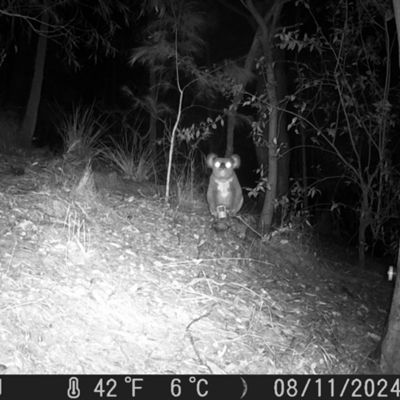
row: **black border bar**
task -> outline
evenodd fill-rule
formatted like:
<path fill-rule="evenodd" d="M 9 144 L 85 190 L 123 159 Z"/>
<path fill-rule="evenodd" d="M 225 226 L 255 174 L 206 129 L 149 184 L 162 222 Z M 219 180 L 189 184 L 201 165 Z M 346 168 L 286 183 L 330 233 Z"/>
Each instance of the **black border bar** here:
<path fill-rule="evenodd" d="M 213 400 L 308 399 L 364 399 L 369 398 L 400 399 L 400 376 L 368 375 L 320 375 L 303 376 L 299 375 L 191 375 L 130 375 L 0 375 L 0 400 L 20 400 L 24 399 L 61 400 L 79 399 L 86 400 L 113 399 L 170 400 L 176 399 L 193 400 Z"/>

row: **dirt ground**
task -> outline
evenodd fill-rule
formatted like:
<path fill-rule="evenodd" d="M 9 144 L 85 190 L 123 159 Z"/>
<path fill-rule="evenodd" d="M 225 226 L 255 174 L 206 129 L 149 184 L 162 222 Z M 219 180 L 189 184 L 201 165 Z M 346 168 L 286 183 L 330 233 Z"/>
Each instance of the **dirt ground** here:
<path fill-rule="evenodd" d="M 329 236 L 317 239 L 308 232 L 279 233 L 268 241 L 246 237 L 244 221 L 250 223 L 252 216 L 242 215 L 227 231 L 216 231 L 204 200 L 187 208 L 164 204 L 159 186 L 129 181 L 110 171 L 83 171 L 43 152 L 29 153 L 4 153 L 0 153 L 0 336 L 0 371 L 7 374 L 330 374 L 378 373 L 375 363 L 369 355 L 378 344 L 390 304 L 393 285 L 385 280 L 385 266 L 371 265 L 365 270 L 358 270 L 355 249 L 333 243 Z"/>

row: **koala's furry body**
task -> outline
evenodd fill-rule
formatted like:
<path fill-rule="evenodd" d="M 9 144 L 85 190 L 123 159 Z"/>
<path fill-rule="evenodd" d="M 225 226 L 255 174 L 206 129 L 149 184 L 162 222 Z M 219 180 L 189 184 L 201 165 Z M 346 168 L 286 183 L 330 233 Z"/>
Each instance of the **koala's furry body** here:
<path fill-rule="evenodd" d="M 212 173 L 210 177 L 207 195 L 207 200 L 209 205 L 210 213 L 215 217 L 217 217 L 217 206 L 222 205 L 226 207 L 228 215 L 233 216 L 239 211 L 243 204 L 243 197 L 242 190 L 234 169 L 240 168 L 240 157 L 236 155 L 233 155 L 229 158 L 220 158 L 212 153 L 207 156 L 207 166 L 212 169 Z"/>

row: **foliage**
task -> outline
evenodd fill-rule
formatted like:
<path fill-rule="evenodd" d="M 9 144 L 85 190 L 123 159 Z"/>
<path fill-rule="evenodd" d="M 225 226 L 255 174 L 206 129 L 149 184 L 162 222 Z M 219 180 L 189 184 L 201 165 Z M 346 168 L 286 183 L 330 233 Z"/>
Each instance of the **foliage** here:
<path fill-rule="evenodd" d="M 276 225 L 282 227 L 292 227 L 302 223 L 309 217 L 309 210 L 304 208 L 304 197 L 306 196 L 312 199 L 321 192 L 314 186 L 304 187 L 299 180 L 294 180 L 290 189 L 289 194 L 278 199 L 275 199 L 274 206 L 275 210 L 279 211 L 277 217 L 280 221 L 276 221 Z M 261 193 L 265 193 L 266 189 L 268 189 L 268 182 L 267 175 L 263 166 L 256 171 L 260 176 L 257 184 L 254 188 L 244 187 L 243 189 L 247 191 L 250 198 L 257 198 Z"/>
<path fill-rule="evenodd" d="M 187 127 L 178 127 L 177 132 L 177 137 L 178 143 L 184 143 L 191 150 L 196 149 L 201 141 L 206 140 L 212 135 L 212 129 L 217 129 L 218 124 L 224 125 L 223 115 L 217 115 L 214 119 L 210 118 L 207 118 L 206 121 L 202 121 L 198 124 L 193 124 Z"/>
<path fill-rule="evenodd" d="M 96 61 L 100 54 L 99 51 L 104 51 L 106 56 L 114 55 L 116 51 L 114 40 L 116 32 L 124 25 L 128 25 L 134 8 L 129 2 L 122 0 L 111 2 L 98 1 L 91 4 L 85 2 L 69 0 L 60 2 L 61 1 L 50 0 L 34 2 L 26 0 L 0 0 L 0 21 L 10 24 L 10 31 L 13 35 L 13 28 L 21 26 L 23 30 L 28 27 L 40 35 L 37 23 L 43 13 L 48 13 L 49 19 L 47 38 L 59 44 L 60 53 L 68 64 L 73 64 L 76 68 L 80 67 L 79 55 L 79 49 L 86 48 L 90 52 L 88 56 Z M 6 40 L 11 41 L 11 36 Z M 15 20 L 21 24 L 16 23 Z"/>
<path fill-rule="evenodd" d="M 387 25 L 387 15 L 372 2 L 351 1 L 342 0 L 329 3 L 327 15 L 330 28 L 322 28 L 309 9 L 316 32 L 306 34 L 301 38 L 299 31 L 289 32 L 284 31 L 279 35 L 281 48 L 302 51 L 309 49 L 308 64 L 299 62 L 297 66 L 298 77 L 296 81 L 297 92 L 289 98 L 297 112 L 290 125 L 297 130 L 305 129 L 314 144 L 335 156 L 337 166 L 342 172 L 342 179 L 348 187 L 353 187 L 359 194 L 359 201 L 356 208 L 360 224 L 359 229 L 360 265 L 365 245 L 365 232 L 368 226 L 371 230 L 376 241 L 384 223 L 399 214 L 398 201 L 400 194 L 400 184 L 390 150 L 393 144 L 397 110 L 390 100 L 396 93 L 391 85 L 390 66 L 391 46 Z"/>
<path fill-rule="evenodd" d="M 196 64 L 196 56 L 200 55 L 204 49 L 204 43 L 201 36 L 207 26 L 207 16 L 203 9 L 204 5 L 200 2 L 179 0 L 169 0 L 163 3 L 162 13 L 157 13 L 149 16 L 149 24 L 144 34 L 143 44 L 134 50 L 130 60 L 131 65 L 139 63 L 149 68 L 150 80 L 149 95 L 142 99 L 135 98 L 137 104 L 147 110 L 152 118 L 156 118 L 164 126 L 162 138 L 156 140 L 160 142 L 169 139 L 169 152 L 167 164 L 166 200 L 169 201 L 170 180 L 176 137 L 183 135 L 190 139 L 198 133 L 207 135 L 209 131 L 202 129 L 181 128 L 181 123 L 184 111 L 198 99 L 213 93 L 215 81 L 207 70 L 199 68 Z M 202 140 L 205 136 L 197 136 L 195 140 Z M 174 101 L 175 105 L 171 106 Z"/>
<path fill-rule="evenodd" d="M 142 45 L 134 49 L 128 62 L 133 66 L 139 63 L 152 71 L 155 75 L 154 87 L 149 87 L 149 89 L 156 92 L 156 99 L 151 95 L 146 95 L 142 97 L 137 96 L 127 85 L 123 89 L 133 101 L 135 107 L 146 109 L 148 113 L 157 117 L 164 123 L 167 117 L 176 114 L 176 107 L 170 104 L 171 94 L 177 90 L 177 79 L 181 79 L 186 88 L 195 84 L 197 93 L 204 93 L 202 86 L 208 82 L 203 71 L 198 68 L 195 63 L 195 57 L 201 56 L 205 48 L 205 44 L 201 37 L 206 27 L 206 16 L 199 3 L 193 1 L 169 0 L 165 2 L 162 14 L 152 13 L 148 16 L 149 22 L 143 33 L 143 40 Z M 184 84 L 183 77 L 187 77 L 188 81 Z"/>

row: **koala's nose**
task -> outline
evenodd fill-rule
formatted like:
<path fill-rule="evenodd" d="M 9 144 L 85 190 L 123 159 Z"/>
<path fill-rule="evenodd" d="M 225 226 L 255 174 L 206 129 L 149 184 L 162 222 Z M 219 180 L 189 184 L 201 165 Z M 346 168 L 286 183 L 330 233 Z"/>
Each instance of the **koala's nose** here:
<path fill-rule="evenodd" d="M 225 163 L 221 163 L 221 164 L 220 168 L 223 169 L 227 168 L 226 167 L 226 164 Z"/>

